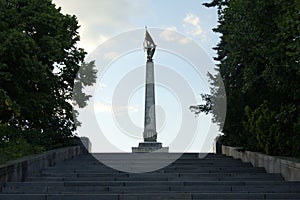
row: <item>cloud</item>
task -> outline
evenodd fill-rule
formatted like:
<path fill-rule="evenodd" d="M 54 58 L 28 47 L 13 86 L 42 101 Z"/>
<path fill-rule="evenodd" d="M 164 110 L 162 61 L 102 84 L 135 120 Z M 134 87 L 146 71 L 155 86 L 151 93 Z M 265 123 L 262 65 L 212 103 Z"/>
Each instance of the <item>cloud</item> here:
<path fill-rule="evenodd" d="M 104 103 L 100 102 L 96 102 L 98 103 L 95 103 L 94 108 L 94 112 L 97 113 L 112 113 L 112 110 L 111 105 Z"/>
<path fill-rule="evenodd" d="M 99 44 L 106 42 L 110 37 L 103 35 L 99 35 L 98 40 Z"/>
<path fill-rule="evenodd" d="M 165 29 L 165 30 L 160 33 L 160 38 L 165 41 L 170 42 L 176 41 L 180 43 L 181 44 L 187 44 L 191 42 L 192 40 L 188 38 L 184 37 L 180 37 L 179 34 L 175 33 L 177 30 L 178 29 L 174 26 L 170 27 L 169 27 Z"/>
<path fill-rule="evenodd" d="M 102 89 L 107 88 L 107 85 L 103 83 L 99 82 L 101 83 L 98 84 L 96 89 L 99 90 L 104 90 Z"/>
<path fill-rule="evenodd" d="M 185 37 L 183 39 L 182 37 L 179 41 L 179 43 L 183 44 L 187 44 L 192 42 L 193 41 L 189 38 Z"/>
<path fill-rule="evenodd" d="M 127 0 L 83 0 L 63 0 L 52 0 L 58 7 L 62 7 L 62 12 L 74 15 L 78 18 L 81 27 L 79 30 L 81 38 L 79 45 L 89 52 L 93 51 L 97 46 L 118 32 L 123 32 L 127 30 L 134 28 L 131 21 L 135 17 L 137 17 L 143 13 L 143 4 L 139 1 L 134 1 L 134 7 L 131 2 Z"/>
<path fill-rule="evenodd" d="M 188 34 L 192 35 L 193 36 L 199 36 L 203 34 L 203 31 L 200 25 L 200 21 L 199 17 L 192 13 L 187 13 L 184 19 L 183 20 L 183 26 Z"/>
<path fill-rule="evenodd" d="M 166 28 L 163 32 L 160 33 L 160 37 L 161 39 L 166 41 L 169 42 L 175 41 L 179 39 L 177 35 L 174 34 L 174 31 L 177 31 L 177 28 L 174 26 Z"/>
<path fill-rule="evenodd" d="M 111 105 L 111 103 L 103 102 L 96 102 L 94 105 L 94 112 L 97 113 L 103 113 L 114 114 L 117 116 L 123 116 L 128 112 L 139 112 L 140 110 L 140 106 L 138 105 L 131 105 L 125 106 L 115 105 Z"/>
<path fill-rule="evenodd" d="M 112 60 L 118 57 L 119 55 L 119 53 L 117 52 L 109 52 L 104 54 L 104 59 L 107 60 Z"/>

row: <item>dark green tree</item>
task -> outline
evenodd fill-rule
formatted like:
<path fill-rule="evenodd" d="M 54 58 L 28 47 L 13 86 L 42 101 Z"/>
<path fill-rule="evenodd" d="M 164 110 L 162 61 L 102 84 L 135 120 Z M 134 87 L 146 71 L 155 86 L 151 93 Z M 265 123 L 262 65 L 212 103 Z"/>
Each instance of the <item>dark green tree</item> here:
<path fill-rule="evenodd" d="M 79 27 L 76 16 L 65 15 L 60 12 L 61 10 L 54 5 L 51 0 L 0 0 L 0 123 L 2 127 L 9 127 L 23 137 L 31 144 L 35 143 L 48 146 L 50 148 L 62 146 L 73 134 L 76 128 L 76 113 L 74 118 L 72 110 L 72 104 L 78 104 L 81 108 L 90 97 L 81 92 L 80 100 L 76 100 L 72 99 L 74 84 L 79 84 L 82 88 L 95 82 L 95 77 L 96 71 L 93 69 L 96 63 L 83 63 L 86 53 L 83 49 L 77 47 L 76 44 L 80 38 L 78 32 Z M 1 131 L 7 133 L 0 136 L 8 136 L 7 131 Z M 81 66 L 86 69 L 79 71 Z M 83 82 L 75 81 L 76 78 Z M 86 79 L 77 77 L 87 77 Z"/>
<path fill-rule="evenodd" d="M 230 145 L 242 146 L 248 149 L 274 155 L 287 155 L 300 156 L 300 135 L 299 131 L 300 123 L 299 107 L 300 97 L 299 87 L 300 75 L 300 17 L 299 13 L 300 7 L 298 0 L 272 0 L 268 1 L 252 0 L 214 0 L 204 6 L 218 6 L 219 26 L 213 30 L 221 34 L 221 40 L 216 48 L 218 56 L 214 59 L 220 62 L 217 66 L 225 85 L 227 100 L 227 106 L 226 119 L 223 130 L 223 141 Z M 212 98 L 218 98 L 217 93 L 212 93 Z"/>

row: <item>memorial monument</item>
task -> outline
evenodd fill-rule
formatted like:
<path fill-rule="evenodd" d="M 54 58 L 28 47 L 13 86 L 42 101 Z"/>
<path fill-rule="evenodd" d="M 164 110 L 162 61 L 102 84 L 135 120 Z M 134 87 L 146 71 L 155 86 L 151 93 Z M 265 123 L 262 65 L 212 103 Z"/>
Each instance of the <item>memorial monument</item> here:
<path fill-rule="evenodd" d="M 156 123 L 155 106 L 155 90 L 154 73 L 154 69 L 153 56 L 155 52 L 156 46 L 146 27 L 146 32 L 144 44 L 144 49 L 147 54 L 146 69 L 145 92 L 145 102 L 144 129 L 143 136 L 144 142 L 139 143 L 139 147 L 132 147 L 132 152 L 146 153 L 149 152 L 168 152 L 168 147 L 162 147 L 162 143 L 158 142 L 157 141 Z"/>

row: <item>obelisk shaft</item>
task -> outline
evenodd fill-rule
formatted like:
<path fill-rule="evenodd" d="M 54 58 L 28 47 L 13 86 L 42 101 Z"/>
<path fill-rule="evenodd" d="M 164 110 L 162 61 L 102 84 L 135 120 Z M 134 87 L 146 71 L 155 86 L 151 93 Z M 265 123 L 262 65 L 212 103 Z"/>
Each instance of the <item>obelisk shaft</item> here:
<path fill-rule="evenodd" d="M 143 137 L 145 142 L 156 142 L 157 137 L 156 126 L 155 105 L 155 95 L 154 74 L 154 64 L 152 60 L 153 59 L 146 61 L 146 75 L 145 96 L 145 109 L 144 126 L 144 130 Z"/>

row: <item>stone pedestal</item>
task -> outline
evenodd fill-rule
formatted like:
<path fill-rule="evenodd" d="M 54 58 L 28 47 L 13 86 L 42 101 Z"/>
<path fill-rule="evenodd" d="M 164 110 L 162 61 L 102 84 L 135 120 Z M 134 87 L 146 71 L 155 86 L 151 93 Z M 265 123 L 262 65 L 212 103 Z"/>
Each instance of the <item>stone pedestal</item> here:
<path fill-rule="evenodd" d="M 162 152 L 167 153 L 169 152 L 169 148 L 167 147 L 162 147 L 162 143 L 158 142 L 141 142 L 138 147 L 132 147 L 132 152 L 135 153 L 160 153 Z"/>

